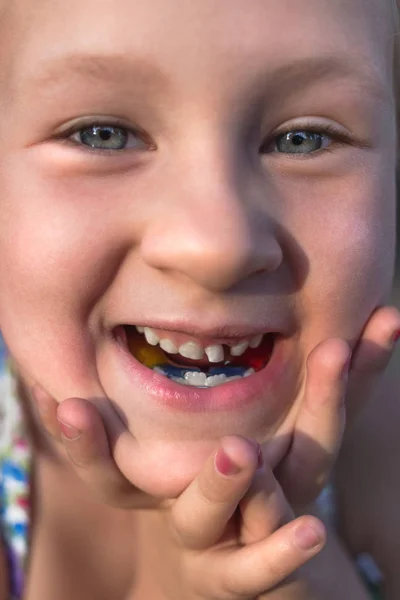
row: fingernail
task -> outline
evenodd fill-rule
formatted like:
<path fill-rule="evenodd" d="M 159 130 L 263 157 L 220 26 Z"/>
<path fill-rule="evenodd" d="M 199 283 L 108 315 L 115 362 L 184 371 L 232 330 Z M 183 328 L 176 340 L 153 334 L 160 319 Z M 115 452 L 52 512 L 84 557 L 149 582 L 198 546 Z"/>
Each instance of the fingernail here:
<path fill-rule="evenodd" d="M 324 538 L 325 532 L 323 528 L 322 524 L 316 524 L 312 526 L 308 525 L 302 525 L 297 528 L 294 533 L 295 541 L 296 545 L 302 550 L 310 550 L 320 545 Z"/>
<path fill-rule="evenodd" d="M 224 476 L 228 477 L 239 473 L 241 469 L 238 465 L 235 464 L 225 452 L 221 447 L 217 452 L 215 456 L 215 467 L 218 472 Z"/>
<path fill-rule="evenodd" d="M 62 434 L 62 435 L 70 441 L 75 441 L 79 439 L 81 435 L 81 432 L 77 429 L 67 424 L 59 419 L 58 420 Z"/>

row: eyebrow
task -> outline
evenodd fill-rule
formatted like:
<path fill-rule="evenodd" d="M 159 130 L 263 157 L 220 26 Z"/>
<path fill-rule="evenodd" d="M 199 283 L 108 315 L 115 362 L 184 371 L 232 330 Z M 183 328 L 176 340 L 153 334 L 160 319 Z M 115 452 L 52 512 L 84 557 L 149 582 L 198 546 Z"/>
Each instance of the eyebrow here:
<path fill-rule="evenodd" d="M 32 84 L 48 89 L 65 83 L 68 78 L 76 77 L 95 82 L 124 81 L 128 77 L 135 77 L 135 82 L 158 87 L 167 86 L 168 79 L 165 73 L 153 63 L 141 57 L 131 57 L 125 54 L 105 55 L 101 54 L 72 53 L 43 63 L 42 71 L 38 70 L 31 80 Z M 295 82 L 305 86 L 322 81 L 350 80 L 363 91 L 382 100 L 393 102 L 393 94 L 389 84 L 378 70 L 365 61 L 355 60 L 349 57 L 348 53 L 307 57 L 297 57 L 289 63 L 280 66 L 266 74 L 266 83 L 281 93 L 283 88 L 289 90 Z"/>
<path fill-rule="evenodd" d="M 68 54 L 52 60 L 44 62 L 42 71 L 38 70 L 31 80 L 32 84 L 47 87 L 55 86 L 65 83 L 66 79 L 73 77 L 78 77 L 96 82 L 113 80 L 118 81 L 124 80 L 129 75 L 149 83 L 160 82 L 166 79 L 160 70 L 152 63 L 142 58 L 133 57 L 123 54 L 104 55 L 100 54 Z"/>
<path fill-rule="evenodd" d="M 351 82 L 361 91 L 386 102 L 393 102 L 392 93 L 389 83 L 384 80 L 382 73 L 366 62 L 355 60 L 346 53 L 295 58 L 291 63 L 280 66 L 271 76 L 271 81 L 279 90 L 279 94 L 287 90 L 289 93 L 294 83 L 305 86 L 322 82 Z"/>

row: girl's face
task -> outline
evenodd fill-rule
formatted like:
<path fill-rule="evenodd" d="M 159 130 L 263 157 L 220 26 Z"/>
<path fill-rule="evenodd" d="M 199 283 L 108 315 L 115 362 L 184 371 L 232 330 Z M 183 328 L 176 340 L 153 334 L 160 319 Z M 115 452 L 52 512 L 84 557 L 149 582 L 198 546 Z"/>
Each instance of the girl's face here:
<path fill-rule="evenodd" d="M 0 185 L 0 324 L 7 343 L 28 382 L 36 381 L 59 401 L 73 395 L 98 401 L 106 418 L 115 409 L 139 444 L 143 488 L 154 494 L 175 494 L 183 488 L 198 470 L 218 437 L 236 432 L 263 441 L 290 432 L 300 401 L 309 351 L 327 337 L 342 337 L 354 344 L 371 312 L 384 301 L 390 287 L 394 255 L 395 127 L 392 93 L 392 33 L 389 9 L 379 0 L 191 0 L 68 0 L 18 1 L 4 7 L 1 55 L 10 57 L 1 74 Z M 133 326 L 145 327 L 149 342 L 162 341 L 163 350 L 146 342 Z M 240 377 L 224 384 L 215 374 Z"/>

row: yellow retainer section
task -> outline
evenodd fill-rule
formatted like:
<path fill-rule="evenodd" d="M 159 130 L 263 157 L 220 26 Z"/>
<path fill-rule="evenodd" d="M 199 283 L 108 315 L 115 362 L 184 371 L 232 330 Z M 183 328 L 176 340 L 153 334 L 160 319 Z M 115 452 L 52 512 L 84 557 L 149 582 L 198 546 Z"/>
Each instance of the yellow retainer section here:
<path fill-rule="evenodd" d="M 135 335 L 128 337 L 128 346 L 129 350 L 135 357 L 139 361 L 148 368 L 152 368 L 157 365 L 168 364 L 167 358 L 159 346 L 155 346 L 155 347 L 148 345 L 143 336 Z"/>

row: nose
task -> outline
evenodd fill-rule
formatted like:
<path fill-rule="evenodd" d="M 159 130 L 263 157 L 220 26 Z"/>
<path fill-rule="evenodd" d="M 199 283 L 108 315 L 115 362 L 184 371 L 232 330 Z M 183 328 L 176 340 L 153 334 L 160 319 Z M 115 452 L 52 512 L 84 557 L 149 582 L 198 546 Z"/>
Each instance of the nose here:
<path fill-rule="evenodd" d="M 142 238 L 141 253 L 146 263 L 154 268 L 185 276 L 204 289 L 216 292 L 225 291 L 238 285 L 242 281 L 260 272 L 269 273 L 278 270 L 283 258 L 282 249 L 276 235 L 276 226 L 268 211 L 268 200 L 256 190 L 257 186 L 245 183 L 250 179 L 238 165 L 221 164 L 221 159 L 207 164 L 196 162 L 196 168 L 190 167 L 183 169 L 175 175 L 174 181 L 164 187 L 165 209 L 151 219 Z"/>

